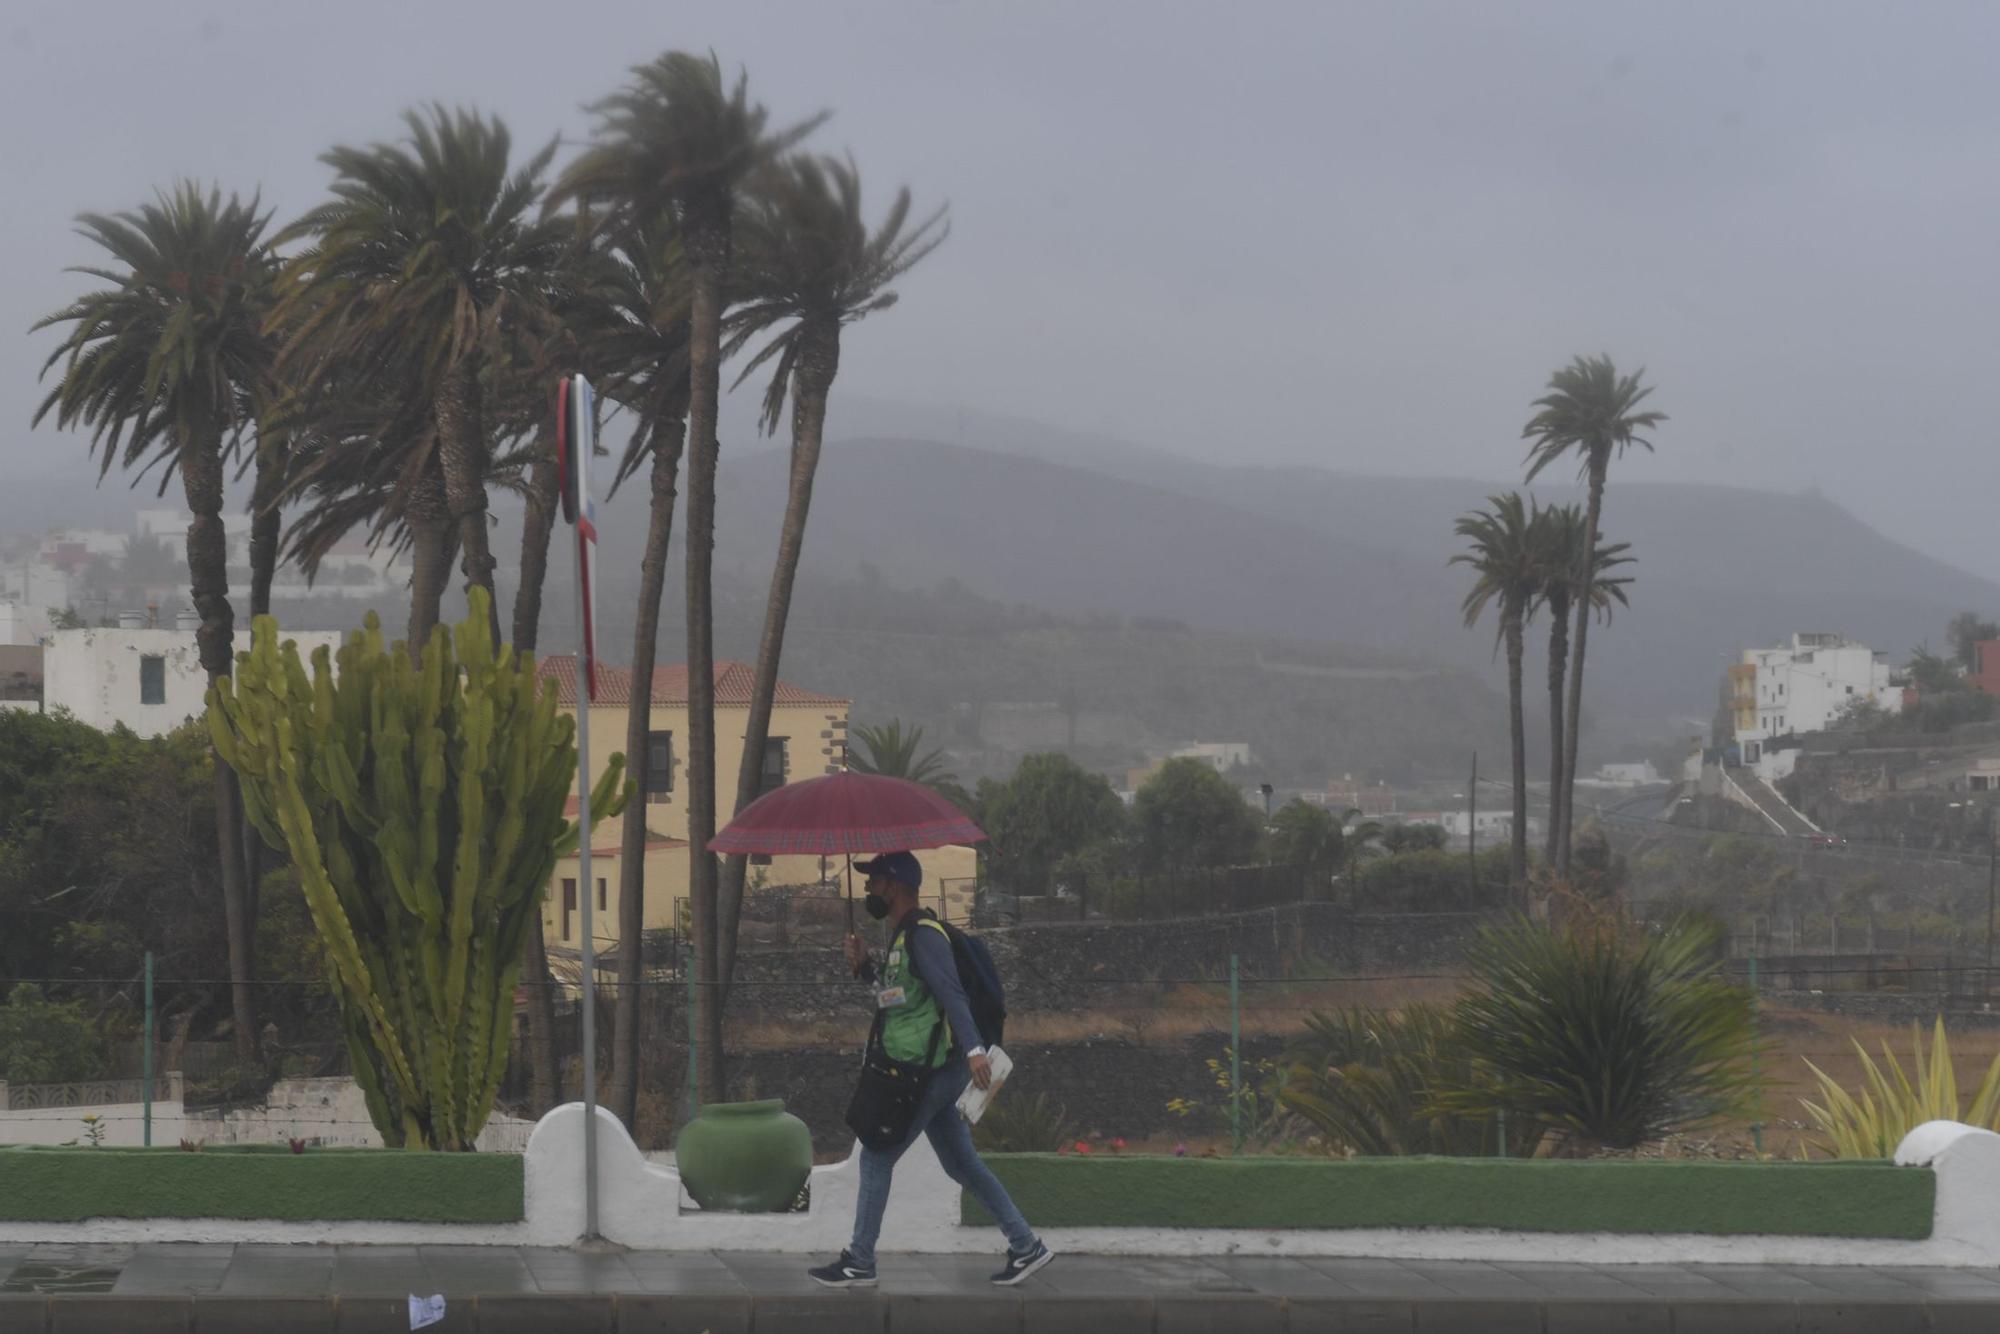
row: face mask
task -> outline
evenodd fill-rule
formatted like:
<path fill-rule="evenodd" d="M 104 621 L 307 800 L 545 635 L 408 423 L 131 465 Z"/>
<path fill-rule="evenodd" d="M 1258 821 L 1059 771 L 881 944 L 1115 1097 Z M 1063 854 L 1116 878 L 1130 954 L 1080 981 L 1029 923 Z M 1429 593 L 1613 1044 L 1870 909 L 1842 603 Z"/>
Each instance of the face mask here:
<path fill-rule="evenodd" d="M 886 900 L 872 893 L 865 895 L 864 906 L 867 913 L 871 918 L 879 921 L 886 918 L 890 910 L 890 905 Z"/>

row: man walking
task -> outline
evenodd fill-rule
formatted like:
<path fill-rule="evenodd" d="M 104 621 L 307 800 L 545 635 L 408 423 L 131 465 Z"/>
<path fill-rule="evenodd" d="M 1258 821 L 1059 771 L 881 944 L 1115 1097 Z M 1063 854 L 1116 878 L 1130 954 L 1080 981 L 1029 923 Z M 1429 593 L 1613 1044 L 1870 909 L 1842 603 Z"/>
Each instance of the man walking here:
<path fill-rule="evenodd" d="M 1004 1266 L 990 1281 L 1001 1286 L 1016 1285 L 1047 1264 L 1054 1255 L 1035 1235 L 999 1181 L 980 1159 L 956 1103 L 969 1081 L 984 1090 L 991 1081 L 991 1068 L 958 973 L 950 936 L 931 915 L 919 911 L 917 893 L 922 883 L 921 865 L 910 852 L 893 852 L 855 866 L 867 876 L 865 905 L 870 917 L 892 923 L 888 948 L 879 970 L 869 958 L 859 937 L 851 933 L 844 939 L 848 964 L 866 981 L 877 985 L 879 1040 L 885 1055 L 896 1062 L 933 1067 L 903 1141 L 885 1149 L 862 1145 L 855 1229 L 849 1246 L 833 1263 L 809 1270 L 811 1279 L 830 1287 L 874 1287 L 877 1281 L 875 1252 L 896 1163 L 920 1132 L 928 1137 L 947 1176 L 974 1195 L 998 1223 L 1010 1247 Z M 939 1043 L 940 1030 L 948 1023 L 952 1042 Z"/>

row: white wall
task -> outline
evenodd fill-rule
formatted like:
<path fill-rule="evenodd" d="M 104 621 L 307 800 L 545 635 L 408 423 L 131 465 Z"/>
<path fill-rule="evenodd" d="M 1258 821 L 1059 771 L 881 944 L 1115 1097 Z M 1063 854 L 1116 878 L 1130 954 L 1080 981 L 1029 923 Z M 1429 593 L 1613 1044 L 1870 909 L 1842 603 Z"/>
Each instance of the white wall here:
<path fill-rule="evenodd" d="M 1817 637 L 1795 635 L 1789 647 L 1745 650 L 1742 661 L 1757 668 L 1754 685 L 1757 718 L 1752 729 L 1735 733 L 1739 746 L 1776 736 L 1824 730 L 1854 699 L 1870 700 L 1893 713 L 1900 709 L 1900 694 L 1889 684 L 1890 667 L 1865 645 L 1842 641 L 1836 644 L 1819 643 Z"/>
<path fill-rule="evenodd" d="M 53 632 L 44 654 L 44 704 L 50 712 L 63 707 L 80 720 L 106 730 L 121 723 L 143 736 L 159 736 L 204 713 L 207 683 L 192 631 L 165 629 L 127 630 L 103 628 Z M 164 703 L 141 703 L 141 658 L 158 655 L 165 663 Z M 337 648 L 343 635 L 329 630 L 286 634 L 284 638 L 298 641 L 302 657 L 321 645 Z M 250 648 L 251 636 L 247 628 L 238 631 L 235 640 L 238 652 Z"/>

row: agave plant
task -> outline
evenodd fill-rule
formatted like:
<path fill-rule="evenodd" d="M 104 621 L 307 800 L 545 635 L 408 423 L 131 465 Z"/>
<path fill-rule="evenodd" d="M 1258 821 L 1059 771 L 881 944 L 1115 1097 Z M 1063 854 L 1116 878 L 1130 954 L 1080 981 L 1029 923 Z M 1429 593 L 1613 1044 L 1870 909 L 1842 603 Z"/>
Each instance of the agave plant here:
<path fill-rule="evenodd" d="M 2000 1129 L 2000 1054 L 1996 1056 L 1974 1090 L 1969 1105 L 1962 1104 L 1942 1015 L 1936 1018 L 1928 1059 L 1917 1024 L 1912 1023 L 1912 1073 L 1908 1073 L 1885 1042 L 1882 1047 L 1883 1063 L 1879 1067 L 1858 1040 L 1853 1043 L 1862 1068 L 1863 1083 L 1857 1097 L 1810 1061 L 1805 1061 L 1818 1085 L 1819 1102 L 1801 1099 L 1801 1105 L 1825 1137 L 1821 1147 L 1838 1159 L 1884 1159 L 1892 1157 L 1903 1138 L 1915 1127 L 1931 1120 L 1955 1120 L 1985 1129 Z"/>
<path fill-rule="evenodd" d="M 251 649 L 209 691 L 208 723 L 218 752 L 242 778 L 245 809 L 270 844 L 288 850 L 297 872 L 339 1003 L 354 1070 L 376 1127 L 390 1147 L 470 1149 L 489 1114 L 508 1053 L 514 987 L 527 934 L 558 856 L 577 846 L 578 827 L 563 814 L 576 766 L 573 720 L 557 710 L 553 688 L 539 689 L 532 661 L 492 641 L 486 590 L 473 588 L 466 622 L 433 635 L 418 665 L 400 644 L 388 649 L 375 616 L 333 656 L 318 648 L 309 676 L 293 640 L 280 645 L 274 619 L 256 618 Z M 613 755 L 592 795 L 593 816 L 613 816 L 625 801 L 622 756 Z"/>
<path fill-rule="evenodd" d="M 1563 1153 L 1632 1147 L 1745 1110 L 1756 1086 L 1757 1041 L 1752 996 L 1720 975 L 1720 929 L 1710 921 L 1684 920 L 1641 933 L 1620 921 L 1600 918 L 1553 930 L 1524 920 L 1484 930 L 1467 957 L 1478 986 L 1453 1007 L 1458 1033 L 1481 1073 L 1478 1083 L 1441 1100 L 1458 1111 L 1488 1113 L 1504 1108 L 1537 1120 L 1561 1136 Z"/>
<path fill-rule="evenodd" d="M 1422 1154 L 1485 1155 L 1495 1152 L 1502 1122 L 1498 1114 L 1462 1113 L 1440 1105 L 1447 1093 L 1469 1089 L 1478 1077 L 1471 1058 L 1457 1041 L 1449 1010 L 1419 1002 L 1395 1012 L 1360 1006 L 1307 1017 L 1305 1034 L 1286 1051 L 1289 1076 L 1277 1094 L 1281 1105 L 1315 1127 L 1330 1149 L 1370 1156 Z M 1531 1154 L 1543 1131 L 1530 1117 L 1515 1117 L 1506 1125 L 1508 1155 Z"/>

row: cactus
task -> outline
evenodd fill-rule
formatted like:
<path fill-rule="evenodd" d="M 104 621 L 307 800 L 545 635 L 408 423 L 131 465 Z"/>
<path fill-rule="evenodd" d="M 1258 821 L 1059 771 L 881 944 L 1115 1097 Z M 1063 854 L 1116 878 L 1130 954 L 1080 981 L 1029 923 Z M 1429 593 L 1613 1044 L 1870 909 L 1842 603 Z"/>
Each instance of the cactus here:
<path fill-rule="evenodd" d="M 413 1149 L 470 1149 L 488 1117 L 507 1060 L 515 983 L 529 929 L 557 859 L 577 847 L 580 830 L 564 813 L 576 768 L 575 721 L 557 710 L 553 686 L 539 691 L 531 657 L 492 642 L 485 590 L 474 588 L 466 621 L 436 631 L 416 663 L 400 643 L 386 647 L 375 615 L 332 656 L 315 649 L 310 674 L 269 615 L 254 619 L 252 646 L 208 693 L 207 720 L 218 752 L 240 777 L 246 811 L 267 842 L 287 851 L 296 866 L 340 1010 L 357 1081 L 386 1144 Z M 629 794 L 622 756 L 613 754 L 591 795 L 592 821 L 618 814 Z"/>

